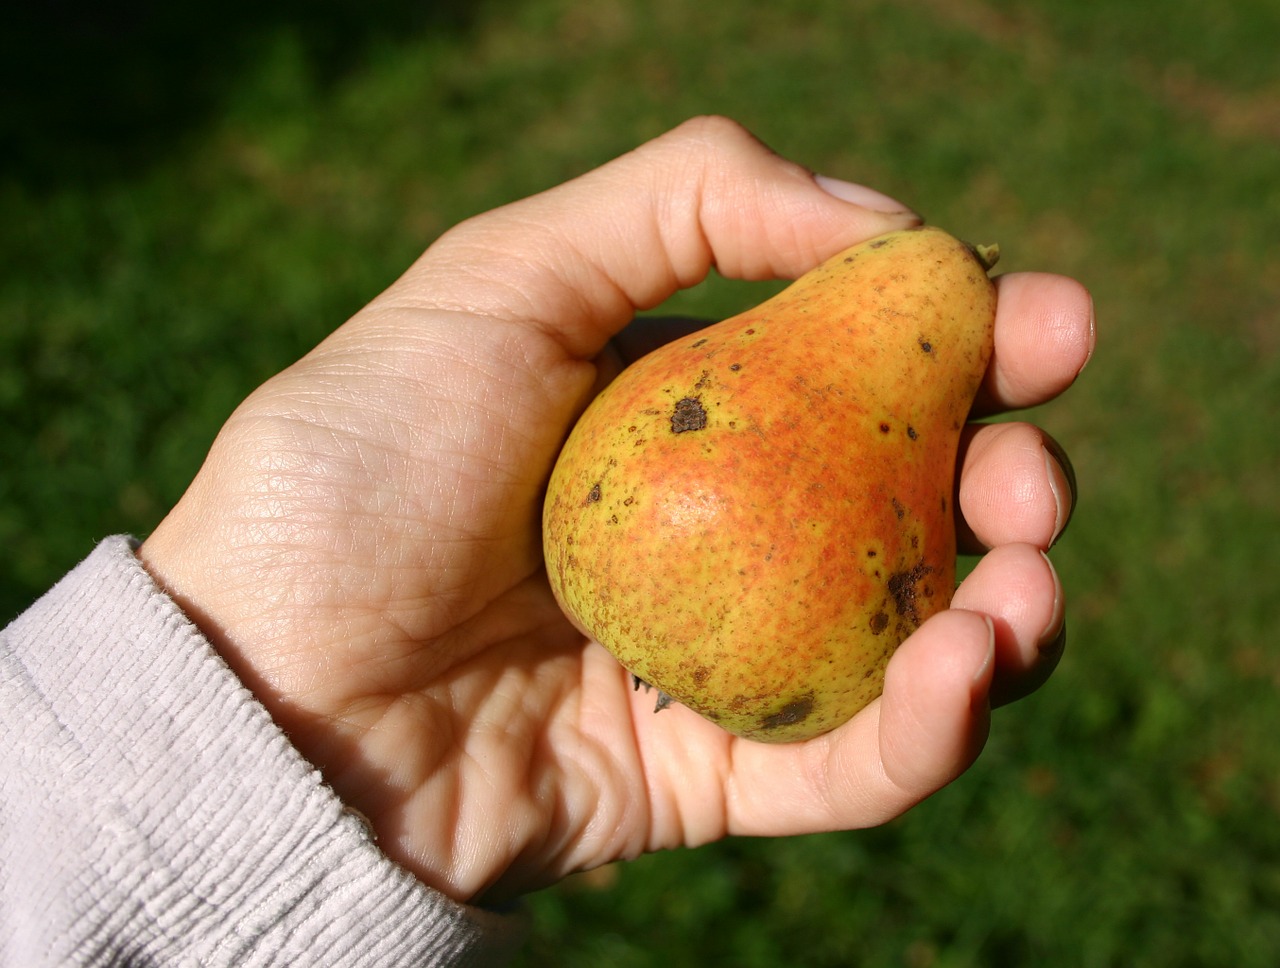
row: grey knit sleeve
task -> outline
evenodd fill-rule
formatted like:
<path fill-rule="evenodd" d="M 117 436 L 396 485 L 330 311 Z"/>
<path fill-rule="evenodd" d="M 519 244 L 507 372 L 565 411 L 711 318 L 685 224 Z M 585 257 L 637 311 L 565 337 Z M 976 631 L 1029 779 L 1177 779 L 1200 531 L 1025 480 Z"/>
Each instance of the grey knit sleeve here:
<path fill-rule="evenodd" d="M 506 959 L 521 938 L 520 918 L 460 905 L 429 889 L 381 855 L 361 820 L 347 810 L 195 628 L 139 565 L 129 538 L 110 538 L 36 604 L 0 633 L 0 965 L 29 967 L 78 965 L 391 966 L 496 964 Z"/>

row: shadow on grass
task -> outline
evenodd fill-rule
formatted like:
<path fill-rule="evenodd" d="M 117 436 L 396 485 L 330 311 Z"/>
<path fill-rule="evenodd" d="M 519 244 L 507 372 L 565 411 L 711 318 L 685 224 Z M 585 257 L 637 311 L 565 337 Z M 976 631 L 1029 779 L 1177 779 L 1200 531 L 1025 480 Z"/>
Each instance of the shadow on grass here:
<path fill-rule="evenodd" d="M 463 0 L 278 0 L 194 0 L 183 4 L 148 0 L 39 0 L 11 5 L 0 31 L 0 180 L 15 180 L 34 190 L 61 183 L 106 180 L 153 163 L 211 114 L 252 55 L 254 39 L 278 29 L 290 29 L 299 38 L 318 84 L 327 85 L 358 64 L 369 44 L 427 30 L 461 33 L 469 28 L 482 4 Z"/>

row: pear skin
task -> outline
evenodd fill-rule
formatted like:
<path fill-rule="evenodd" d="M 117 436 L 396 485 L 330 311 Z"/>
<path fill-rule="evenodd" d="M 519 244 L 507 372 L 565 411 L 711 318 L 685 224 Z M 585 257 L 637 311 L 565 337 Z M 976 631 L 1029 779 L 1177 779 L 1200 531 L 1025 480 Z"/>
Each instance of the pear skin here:
<path fill-rule="evenodd" d="M 563 610 L 579 629 L 605 646 L 631 674 L 738 736 L 769 742 L 801 741 L 838 727 L 881 693 L 886 663 L 898 645 L 928 617 L 949 605 L 955 582 L 954 484 L 959 437 L 991 356 L 996 299 L 989 273 L 996 249 L 971 247 L 935 227 L 889 233 L 841 252 L 757 307 L 662 347 L 629 366 L 592 401 L 567 438 L 550 479 L 543 514 L 544 553 L 550 584 Z"/>

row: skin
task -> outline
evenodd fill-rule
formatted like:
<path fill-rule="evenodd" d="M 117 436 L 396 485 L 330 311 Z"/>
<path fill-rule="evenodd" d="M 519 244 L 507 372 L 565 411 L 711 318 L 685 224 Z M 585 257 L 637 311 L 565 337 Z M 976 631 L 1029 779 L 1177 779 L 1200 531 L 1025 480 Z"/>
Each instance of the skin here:
<path fill-rule="evenodd" d="M 890 233 L 839 253 L 761 306 L 668 344 L 632 365 L 602 392 L 575 427 L 553 471 L 544 513 L 544 547 L 552 589 L 575 625 L 604 645 L 636 676 L 739 736 L 775 743 L 809 739 L 845 722 L 880 692 L 886 661 L 900 642 L 950 601 L 956 568 L 952 488 L 958 439 L 990 358 L 996 296 L 986 271 L 967 247 L 940 229 L 926 227 Z"/>
<path fill-rule="evenodd" d="M 922 625 L 889 662 L 883 695 L 842 727 L 807 743 L 778 746 L 741 741 L 680 707 L 658 716 L 609 653 L 577 632 L 556 605 L 543 570 L 539 521 L 541 495 L 558 449 L 578 414 L 632 353 L 665 337 L 660 327 L 627 328 L 634 314 L 716 270 L 733 278 L 794 278 L 846 246 L 918 220 L 861 186 L 820 182 L 725 119 L 702 117 L 571 183 L 465 222 L 439 239 L 405 275 L 303 359 L 254 392 L 228 420 L 189 490 L 139 549 L 140 560 L 202 630 L 344 802 L 368 817 L 386 854 L 427 884 L 461 900 L 496 901 L 623 857 L 732 835 L 785 835 L 872 825 L 890 819 L 958 776 L 976 757 L 988 731 L 990 705 L 1038 686 L 1057 662 L 1063 618 L 1062 590 L 1044 554 L 1074 502 L 1063 467 L 1045 462 L 1047 434 L 1026 424 L 968 431 L 959 460 L 960 535 L 989 551 L 946 610 Z M 1044 403 L 1071 384 L 1093 349 L 1093 314 L 1086 290 L 1062 276 L 1022 274 L 1000 279 L 993 358 L 978 398 L 981 411 Z"/>

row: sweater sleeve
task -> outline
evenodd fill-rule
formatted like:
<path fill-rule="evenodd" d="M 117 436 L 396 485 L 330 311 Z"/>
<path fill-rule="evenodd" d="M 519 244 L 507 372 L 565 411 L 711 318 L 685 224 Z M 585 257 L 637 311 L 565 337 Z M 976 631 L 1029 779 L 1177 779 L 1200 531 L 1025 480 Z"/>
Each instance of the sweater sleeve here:
<path fill-rule="evenodd" d="M 521 918 L 461 905 L 426 887 L 379 852 L 362 820 L 347 810 L 197 630 L 140 566 L 129 538 L 103 541 L 86 560 L 0 635 L 0 965 L 446 966 L 501 963 L 521 941 Z"/>

